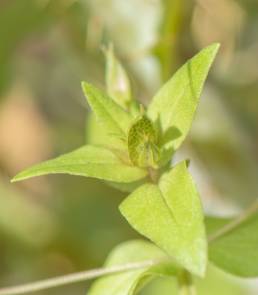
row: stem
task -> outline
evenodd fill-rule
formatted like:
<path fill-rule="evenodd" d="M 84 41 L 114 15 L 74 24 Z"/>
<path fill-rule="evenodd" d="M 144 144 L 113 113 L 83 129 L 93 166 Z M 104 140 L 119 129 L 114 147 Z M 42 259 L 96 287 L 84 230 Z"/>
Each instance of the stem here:
<path fill-rule="evenodd" d="M 179 295 L 197 295 L 195 287 L 193 283 L 191 274 L 188 271 L 184 270 L 178 275 L 178 283 L 179 291 Z"/>
<path fill-rule="evenodd" d="M 156 184 L 158 182 L 159 174 L 158 176 L 158 171 L 154 169 L 151 167 L 148 168 L 149 177 L 152 183 Z"/>
<path fill-rule="evenodd" d="M 42 290 L 88 280 L 102 276 L 121 273 L 127 271 L 140 269 L 158 264 L 161 261 L 147 260 L 145 261 L 137 262 L 114 266 L 106 268 L 100 268 L 87 271 L 80 272 L 72 274 L 44 280 L 18 286 L 14 287 L 9 287 L 0 289 L 0 295 L 15 295 L 28 293 Z M 209 243 L 210 243 L 221 237 L 234 229 L 239 225 L 246 220 L 254 213 L 258 210 L 258 201 L 256 201 L 240 215 L 235 219 L 227 224 L 223 227 L 207 238 Z M 192 282 L 191 274 L 185 270 L 178 276 L 179 292 L 180 295 L 196 295 L 196 291 Z"/>
<path fill-rule="evenodd" d="M 210 243 L 216 240 L 222 236 L 223 236 L 234 229 L 238 226 L 243 222 L 248 219 L 251 215 L 257 211 L 258 211 L 258 201 L 256 201 L 249 207 L 245 210 L 237 217 L 220 229 L 208 237 L 208 242 Z"/>
<path fill-rule="evenodd" d="M 106 275 L 116 274 L 127 271 L 139 269 L 152 266 L 160 262 L 160 261 L 147 260 L 140 262 L 130 263 L 122 265 L 113 266 L 108 268 L 102 268 L 94 269 L 87 271 L 80 272 L 72 274 L 44 280 L 32 283 L 22 285 L 14 287 L 9 287 L 0 289 L 0 295 L 15 295 L 28 293 L 38 291 L 45 289 L 56 287 L 87 280 L 95 278 Z"/>

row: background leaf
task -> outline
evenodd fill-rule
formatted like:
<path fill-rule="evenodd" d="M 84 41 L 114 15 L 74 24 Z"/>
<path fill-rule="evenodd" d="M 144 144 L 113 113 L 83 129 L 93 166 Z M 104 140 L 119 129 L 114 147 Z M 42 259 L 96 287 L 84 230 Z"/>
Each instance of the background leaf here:
<path fill-rule="evenodd" d="M 55 215 L 51 212 L 42 204 L 36 200 L 32 200 L 21 194 L 19 192 L 9 185 L 4 185 L 2 181 L 0 181 L 0 224 L 1 240 L 5 234 L 12 237 L 12 242 L 17 246 L 21 241 L 26 247 L 39 248 L 48 244 L 51 239 L 55 234 L 58 227 L 58 223 Z"/>
<path fill-rule="evenodd" d="M 168 173 L 163 176 L 160 181 L 159 186 L 152 184 L 146 184 L 142 186 L 130 195 L 120 206 L 120 211 L 132 226 L 139 232 L 150 239 L 163 249 L 181 265 L 191 272 L 200 276 L 204 275 L 206 267 L 206 241 L 202 211 L 198 194 L 189 173 L 186 168 L 185 162 L 179 164 Z"/>
<path fill-rule="evenodd" d="M 124 273 L 109 276 L 101 278 L 95 282 L 87 294 L 90 295 L 102 295 L 107 294 L 107 289 L 109 295 L 132 295 L 150 279 L 156 276 L 174 276 L 176 273 L 176 268 L 171 264 L 162 263 L 156 266 L 143 268 L 138 270 L 129 271 Z M 166 255 L 161 250 L 151 243 L 140 240 L 135 240 L 133 241 L 126 242 L 118 246 L 112 251 L 107 260 L 106 265 L 107 266 L 121 265 L 132 262 L 140 262 L 146 260 L 159 260 L 166 259 Z"/>
<path fill-rule="evenodd" d="M 110 151 L 101 147 L 91 146 L 85 146 L 74 151 L 56 158 L 31 167 L 15 176 L 12 181 L 17 181 L 41 175 L 62 173 L 96 178 L 118 182 L 132 182 L 140 179 L 146 177 L 146 171 L 136 167 L 128 166 L 124 164 Z"/>
<path fill-rule="evenodd" d="M 118 60 L 115 56 L 113 47 L 111 44 L 106 51 L 106 81 L 107 91 L 110 97 L 118 104 L 126 110 L 131 99 L 131 91 L 130 82 L 126 72 Z"/>
<path fill-rule="evenodd" d="M 1 42 L 0 55 L 0 93 L 7 90 L 11 83 L 12 77 L 14 75 L 12 62 L 15 57 L 15 52 L 20 46 L 26 37 L 35 34 L 40 34 L 42 27 L 48 27 L 50 20 L 50 16 L 45 9 L 43 9 L 33 0 L 27 0 L 26 2 L 22 1 L 9 1 L 5 3 L 1 0 L 0 9 L 0 38 Z"/>
<path fill-rule="evenodd" d="M 215 265 L 232 274 L 243 277 L 258 277 L 258 237 L 257 233 L 258 225 L 258 213 L 255 213 L 244 222 L 226 234 L 213 241 L 209 245 L 209 258 Z M 206 220 L 208 234 L 212 234 L 232 220 L 228 218 L 222 218 L 208 217 Z"/>
<path fill-rule="evenodd" d="M 174 75 L 158 92 L 154 97 L 148 109 L 148 116 L 154 121 L 158 121 L 164 134 L 168 129 L 173 127 L 180 131 L 180 136 L 167 144 L 167 147 L 171 147 L 176 150 L 185 138 L 191 126 L 194 114 L 198 103 L 202 88 L 210 67 L 220 46 L 218 44 L 214 44 L 207 47 L 191 59 L 182 67 Z"/>

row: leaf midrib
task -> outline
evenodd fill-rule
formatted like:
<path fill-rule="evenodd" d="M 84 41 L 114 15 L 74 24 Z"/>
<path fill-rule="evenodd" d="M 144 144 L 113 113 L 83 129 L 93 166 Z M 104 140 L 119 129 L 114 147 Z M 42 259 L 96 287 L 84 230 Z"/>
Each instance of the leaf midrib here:
<path fill-rule="evenodd" d="M 101 107 L 108 116 L 109 116 L 110 120 L 111 121 L 116 125 L 118 129 L 121 133 L 122 135 L 126 137 L 127 134 L 126 133 L 115 119 L 115 115 L 114 118 L 106 106 L 105 108 L 104 102 L 103 104 L 100 98 L 99 100 L 99 94 L 97 94 L 97 99 L 96 101 Z M 101 117 L 100 119 L 99 116 L 97 116 L 99 121 L 101 121 Z M 119 105 L 115 105 L 119 108 L 121 107 Z M 110 98 L 106 97 L 107 100 Z M 111 103 L 113 103 L 112 101 Z M 123 110 L 122 108 L 121 110 Z M 127 115 L 126 113 L 125 115 Z"/>

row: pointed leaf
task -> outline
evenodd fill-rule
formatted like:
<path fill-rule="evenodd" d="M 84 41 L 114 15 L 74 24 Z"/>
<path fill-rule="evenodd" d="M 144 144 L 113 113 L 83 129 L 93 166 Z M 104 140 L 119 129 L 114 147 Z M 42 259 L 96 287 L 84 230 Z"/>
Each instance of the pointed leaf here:
<path fill-rule="evenodd" d="M 109 47 L 106 51 L 106 83 L 108 95 L 112 98 L 113 98 L 116 103 L 125 109 L 127 109 L 130 101 L 131 99 L 131 95 L 130 82 L 125 70 L 124 69 L 118 60 L 115 56 L 113 48 L 113 46 L 109 46 Z"/>
<path fill-rule="evenodd" d="M 205 231 L 203 221 L 203 215 L 198 193 L 191 177 L 186 167 L 186 163 L 182 162 L 174 167 L 171 171 L 161 177 L 159 186 L 152 184 L 147 184 L 142 186 L 130 195 L 120 206 L 120 211 L 132 226 L 139 232 L 154 242 L 171 256 L 182 266 L 196 275 L 203 276 L 205 272 L 207 256 Z"/>
<path fill-rule="evenodd" d="M 121 136 L 120 138 L 115 136 L 110 135 L 106 127 L 97 120 L 96 116 L 94 116 L 94 113 L 89 113 L 87 117 L 86 126 L 86 142 L 84 143 L 91 145 L 101 146 L 111 150 L 114 149 L 122 151 L 127 155 L 128 154 L 127 149 L 127 144 L 126 140 L 121 140 Z M 128 160 L 129 162 L 129 158 L 128 156 Z"/>
<path fill-rule="evenodd" d="M 182 240 L 183 244 L 181 247 L 192 256 L 192 264 L 190 267 L 196 268 L 196 272 L 198 273 L 204 274 L 206 268 L 207 258 L 207 245 L 203 211 L 198 191 L 192 177 L 187 168 L 188 162 L 185 161 L 178 164 L 170 171 L 162 176 L 159 182 L 159 187 L 167 205 L 171 212 Z M 187 265 L 190 262 L 184 261 Z"/>
<path fill-rule="evenodd" d="M 107 180 L 118 182 L 130 182 L 138 180 L 146 176 L 145 170 L 139 168 L 126 165 L 123 163 L 110 151 L 101 147 L 91 146 L 85 146 L 74 151 L 51 160 L 41 163 L 21 172 L 14 177 L 12 181 L 18 181 L 37 176 L 49 174 L 56 174 L 58 173 L 76 175 L 91 177 Z"/>
<path fill-rule="evenodd" d="M 159 121 L 163 134 L 164 134 L 171 128 L 175 128 L 179 130 L 180 136 L 167 144 L 167 148 L 173 147 L 174 151 L 177 149 L 185 138 L 190 128 L 203 86 L 205 80 L 207 76 L 208 72 L 218 50 L 219 46 L 218 44 L 214 44 L 205 48 L 191 59 L 175 73 L 175 74 L 158 92 L 154 97 L 153 100 L 149 106 L 147 114 L 154 121 Z"/>
<path fill-rule="evenodd" d="M 130 115 L 117 104 L 109 97 L 103 92 L 86 82 L 82 82 L 82 87 L 85 95 L 92 109 L 95 114 L 97 119 L 102 125 L 111 135 L 115 135 L 118 137 L 126 139 L 127 133 L 131 124 L 131 119 Z"/>
<path fill-rule="evenodd" d="M 242 223 L 226 234 L 209 243 L 209 259 L 217 266 L 228 272 L 241 277 L 258 277 L 258 234 L 257 236 L 258 228 L 258 213 L 255 213 Z M 234 219 L 209 217 L 210 218 L 206 218 L 207 231 L 211 235 Z"/>
<path fill-rule="evenodd" d="M 112 275 L 98 279 L 93 285 L 87 294 L 90 295 L 103 295 L 107 294 L 107 289 L 109 295 L 132 295 L 150 279 L 156 276 L 173 276 L 177 273 L 176 269 L 172 263 L 161 263 L 156 266 L 147 266 L 141 269 L 129 271 L 120 274 Z M 108 267 L 116 265 L 122 265 L 127 263 L 138 262 L 149 260 L 159 260 L 168 259 L 162 251 L 153 244 L 146 241 L 138 240 L 126 242 L 118 246 L 112 251 L 107 260 L 106 266 Z"/>

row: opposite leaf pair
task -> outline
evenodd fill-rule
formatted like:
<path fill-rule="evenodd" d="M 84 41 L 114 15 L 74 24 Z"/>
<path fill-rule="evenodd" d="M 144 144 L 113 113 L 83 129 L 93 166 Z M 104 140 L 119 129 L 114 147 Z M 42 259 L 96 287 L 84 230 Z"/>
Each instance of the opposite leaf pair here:
<path fill-rule="evenodd" d="M 14 177 L 13 181 L 19 181 L 30 177 L 53 173 L 66 173 L 99 178 L 114 182 L 127 183 L 133 182 L 144 178 L 148 173 L 147 169 L 139 169 L 135 166 L 136 161 L 128 159 L 129 148 L 133 146 L 135 140 L 141 141 L 139 135 L 135 137 L 135 132 L 132 131 L 129 138 L 129 132 L 135 122 L 135 118 L 139 115 L 139 109 L 136 102 L 131 97 L 127 79 L 124 72 L 111 54 L 113 66 L 113 71 L 106 76 L 114 78 L 107 79 L 107 83 L 109 91 L 116 99 L 111 98 L 100 90 L 89 84 L 84 82 L 82 83 L 84 92 L 89 103 L 98 122 L 108 135 L 104 140 L 98 142 L 98 147 L 84 147 L 73 152 L 25 170 Z M 163 137 L 159 139 L 162 149 L 162 153 L 161 157 L 165 157 L 165 163 L 170 161 L 171 155 L 167 151 L 171 150 L 175 151 L 180 145 L 189 131 L 203 85 L 210 67 L 218 50 L 219 44 L 214 44 L 204 49 L 179 69 L 176 73 L 158 92 L 154 97 L 147 110 L 147 116 L 151 122 L 149 123 L 155 126 L 159 125 L 159 131 Z M 126 107 L 123 101 L 119 104 L 116 102 L 121 91 L 127 93 Z M 117 92 L 115 87 L 111 87 L 113 80 L 118 81 L 122 80 L 124 87 Z M 120 79 L 112 77 L 118 72 L 123 74 Z M 113 165 L 118 165 L 117 173 L 112 173 Z M 139 158 L 139 152 L 130 158 Z M 122 169 L 127 169 L 125 174 Z M 102 153 L 101 157 L 97 156 Z"/>
<path fill-rule="evenodd" d="M 140 186 L 124 201 L 120 207 L 121 212 L 135 229 L 151 240 L 162 249 L 182 267 L 199 276 L 204 276 L 207 260 L 207 245 L 202 210 L 198 194 L 184 161 L 171 169 L 164 165 L 171 161 L 171 156 L 178 148 L 185 138 L 190 128 L 204 82 L 218 49 L 218 43 L 204 49 L 179 69 L 176 73 L 156 94 L 147 109 L 146 114 L 142 114 L 136 101 L 132 100 L 129 83 L 125 73 L 120 65 L 114 60 L 107 81 L 108 91 L 111 97 L 88 83 L 82 82 L 83 90 L 98 123 L 106 134 L 105 140 L 100 140 L 98 145 L 87 145 L 75 151 L 32 167 L 18 174 L 12 181 L 16 181 L 32 177 L 52 173 L 65 173 L 98 178 L 114 183 L 118 186 L 122 183 L 131 184 L 142 182 Z M 111 83 L 120 83 L 120 87 L 116 87 Z M 121 81 L 116 75 L 120 74 Z"/>

